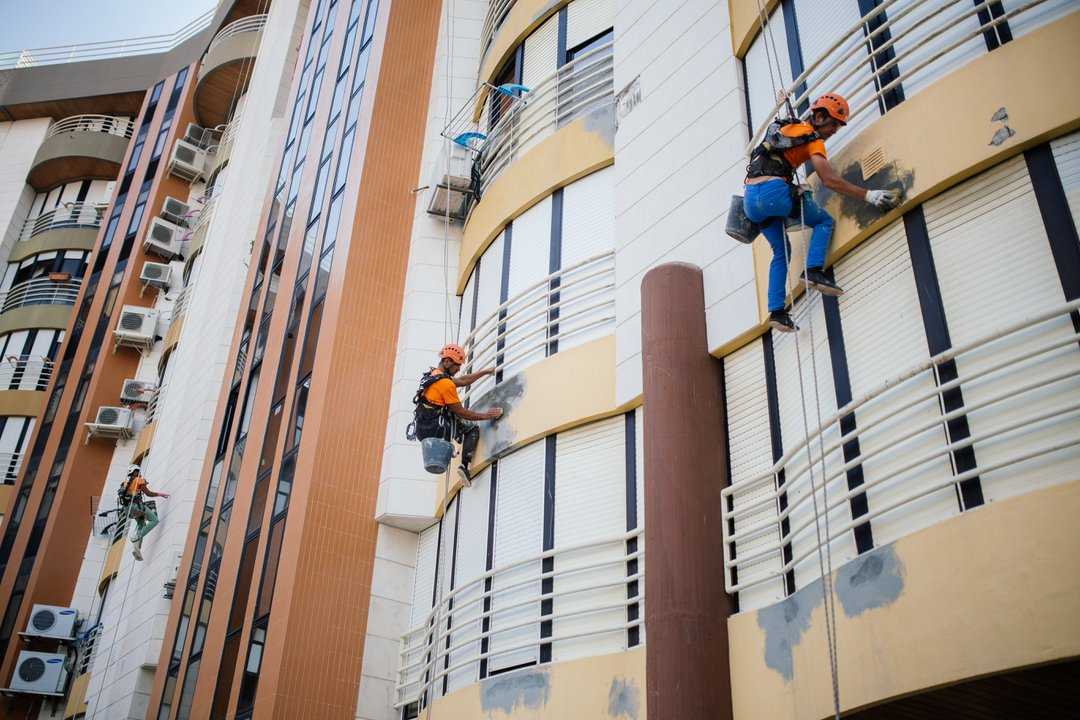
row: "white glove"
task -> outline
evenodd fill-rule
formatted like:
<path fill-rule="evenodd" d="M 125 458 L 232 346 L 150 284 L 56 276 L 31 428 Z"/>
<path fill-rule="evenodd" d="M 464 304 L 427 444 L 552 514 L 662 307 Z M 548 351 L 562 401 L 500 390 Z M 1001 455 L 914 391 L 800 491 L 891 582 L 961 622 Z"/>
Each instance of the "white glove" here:
<path fill-rule="evenodd" d="M 866 202 L 873 205 L 880 210 L 886 211 L 896 207 L 899 202 L 899 193 L 893 190 L 882 190 L 870 189 L 866 191 L 865 198 Z"/>

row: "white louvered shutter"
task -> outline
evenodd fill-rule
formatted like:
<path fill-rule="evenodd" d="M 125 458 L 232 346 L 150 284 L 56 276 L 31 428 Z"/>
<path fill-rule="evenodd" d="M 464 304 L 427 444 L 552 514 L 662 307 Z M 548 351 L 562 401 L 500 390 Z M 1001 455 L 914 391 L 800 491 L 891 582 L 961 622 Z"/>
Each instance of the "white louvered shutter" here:
<path fill-rule="evenodd" d="M 1051 143 L 1052 151 L 1075 225 L 1080 229 L 1080 132 L 1075 132 L 1057 139 Z"/>
<path fill-rule="evenodd" d="M 925 203 L 924 211 L 952 344 L 957 346 L 977 340 L 1009 324 L 1064 303 L 1064 295 L 1024 159 L 1018 156 Z M 967 414 L 971 434 L 978 435 L 1065 404 L 1080 395 L 1080 353 L 1073 342 L 1019 367 L 961 387 L 967 407 L 987 400 L 1003 389 L 1025 385 L 1061 372 L 1072 372 L 1071 378 Z M 1080 452 L 1075 446 L 1031 461 L 980 475 L 985 500 L 993 501 L 1075 478 Z M 1026 425 L 1021 431 L 974 444 L 974 450 L 979 466 L 1005 461 L 1023 451 L 1080 436 L 1080 421 L 1075 414 L 1068 418 Z M 958 358 L 957 367 L 962 378 L 1002 360 L 1075 333 L 1068 317 L 1061 317 L 1005 339 L 980 352 Z"/>
<path fill-rule="evenodd" d="M 29 352 L 29 361 L 18 385 L 18 389 L 25 390 L 36 390 L 44 369 L 42 359 L 46 356 L 52 345 L 55 331 L 42 329 L 36 333 L 33 345 Z"/>
<path fill-rule="evenodd" d="M 483 575 L 486 567 L 491 467 L 484 469 L 473 481 L 472 487 L 461 490 L 458 496 L 459 508 L 458 545 L 454 587 L 456 593 L 452 612 L 453 628 L 451 635 L 451 646 L 464 643 L 460 649 L 450 651 L 451 667 L 472 660 L 459 669 L 450 671 L 448 685 L 450 691 L 478 681 L 480 644 L 477 639 L 481 633 L 480 617 L 483 609 L 482 595 L 484 587 Z"/>
<path fill-rule="evenodd" d="M 545 357 L 547 308 L 548 303 L 547 283 L 540 282 L 549 274 L 551 226 L 551 197 L 548 196 L 513 221 L 508 284 L 508 298 L 504 368 L 504 380 Z"/>
<path fill-rule="evenodd" d="M 498 571 L 493 579 L 492 612 L 490 627 L 488 667 L 489 673 L 539 660 L 540 564 L 538 557 L 542 551 L 543 499 L 545 464 L 545 442 L 541 440 L 526 446 L 499 461 L 495 523 L 494 571 Z"/>
<path fill-rule="evenodd" d="M 806 76 L 811 100 L 829 91 L 846 97 L 853 114 L 876 93 L 869 61 L 855 68 L 854 58 L 865 59 L 868 55 L 863 32 L 850 33 L 837 49 L 830 51 L 834 44 L 860 20 L 861 16 L 857 0 L 795 0 L 794 6 L 796 14 L 804 67 L 809 68 L 823 55 L 828 53 L 829 58 Z M 876 101 L 857 115 L 828 142 L 829 148 L 833 153 L 881 115 Z M 829 69 L 833 59 L 841 57 L 853 49 L 855 54 L 836 69 Z M 782 25 L 774 28 L 780 38 L 784 35 Z"/>
<path fill-rule="evenodd" d="M 734 488 L 733 507 L 737 511 L 771 495 L 775 489 L 775 481 L 750 482 L 769 471 L 773 464 L 772 459 L 764 353 L 761 340 L 756 340 L 724 358 L 724 367 L 728 432 L 732 484 Z M 780 571 L 783 564 L 780 548 L 780 530 L 777 524 L 773 529 L 735 544 L 735 556 L 750 558 L 765 551 L 771 544 L 775 549 L 758 559 L 738 567 L 738 581 L 751 582 Z M 739 592 L 739 611 L 757 609 L 784 598 L 783 576 L 776 576 Z M 769 521 L 777 521 L 779 504 L 774 500 L 733 523 L 736 532 Z"/>
<path fill-rule="evenodd" d="M 447 666 L 445 653 L 446 649 L 445 636 L 456 624 L 453 617 L 448 614 L 448 597 L 452 591 L 453 577 L 452 573 L 455 560 L 456 534 L 458 502 L 456 497 L 449 504 L 441 521 L 442 533 L 439 550 L 438 579 L 440 586 L 437 590 L 436 603 L 438 610 L 437 615 L 440 619 L 439 635 L 444 638 L 436 643 L 436 655 L 438 661 L 434 663 L 433 677 L 445 671 Z M 440 696 L 443 685 L 440 677 L 433 684 L 435 694 Z"/>
<path fill-rule="evenodd" d="M 917 291 L 903 221 L 897 220 L 843 259 L 835 268 L 837 283 L 845 289 L 839 304 L 853 398 L 858 398 L 927 359 L 929 355 Z M 899 392 L 885 393 L 855 412 L 857 425 L 862 431 L 859 440 L 865 482 L 872 483 L 900 470 L 906 464 L 947 444 L 943 426 L 932 424 L 942 416 L 936 394 L 910 408 L 899 410 L 918 394 L 928 394 L 936 388 L 931 370 L 926 372 Z M 960 512 L 954 488 L 945 487 L 909 504 L 902 513 L 889 513 L 874 519 L 871 524 L 875 547 L 888 543 L 902 536 L 941 521 Z M 908 471 L 866 491 L 870 511 L 915 495 L 924 488 L 948 479 L 952 473 L 948 457 L 942 455 L 912 471 Z M 929 423 L 933 427 L 901 445 L 893 445 L 898 431 Z"/>
<path fill-rule="evenodd" d="M 886 15 L 891 22 L 889 33 L 896 40 L 892 46 L 895 56 L 899 58 L 897 66 L 904 77 L 901 82 L 904 94 L 907 99 L 968 61 L 987 53 L 984 37 L 978 33 L 980 24 L 973 4 L 953 3 L 942 9 L 941 5 L 930 3 L 919 4 L 914 0 L 900 0 L 889 6 Z M 915 69 L 961 39 L 974 33 L 972 37 L 920 69 Z M 927 35 L 941 31 L 931 39 Z M 934 18 L 925 20 L 932 13 Z"/>
<path fill-rule="evenodd" d="M 476 271 L 474 267 L 467 281 L 460 302 L 460 314 L 459 318 L 460 326 L 460 337 L 465 338 L 471 333 L 473 328 L 472 317 L 475 292 L 475 285 Z"/>
<path fill-rule="evenodd" d="M 824 317 L 822 298 L 815 292 L 801 297 L 792 314 L 800 328 L 798 337 L 802 368 L 801 386 L 794 333 L 773 333 L 782 443 L 785 452 L 794 447 L 802 448 L 787 465 L 786 474 L 788 507 L 792 509 L 790 517 L 796 588 L 804 587 L 820 575 L 816 551 L 815 518 L 811 496 L 811 471 L 814 485 L 819 488 L 818 503 L 822 527 L 825 519 L 821 493 L 822 473 L 820 440 L 813 436 L 818 427 L 819 408 L 821 421 L 826 422 L 837 410 L 828 338 Z M 849 532 L 832 544 L 834 563 L 842 563 L 857 556 L 853 533 Z M 842 450 L 838 447 L 826 455 L 824 475 L 829 478 L 843 463 Z M 844 502 L 829 515 L 831 526 L 836 527 L 851 520 L 850 507 Z M 827 491 L 831 499 L 847 490 L 846 475 L 842 474 L 828 482 Z M 834 424 L 824 435 L 825 448 L 837 443 L 840 436 L 838 425 Z M 808 467 L 805 439 L 808 427 L 811 435 L 812 472 Z M 815 340 L 812 352 L 810 338 L 811 322 Z M 802 397 L 805 397 L 806 421 L 804 426 Z M 816 393 L 814 379 L 815 368 L 818 384 Z"/>
<path fill-rule="evenodd" d="M 1076 0 L 1048 0 L 1043 3 L 1020 13 L 1008 19 L 1008 23 L 1014 38 L 1019 37 L 1041 26 L 1056 20 L 1077 9 Z M 1025 0 L 1003 0 L 1002 5 L 1005 13 L 1009 13 L 1029 3 Z"/>
<path fill-rule="evenodd" d="M 23 354 L 29 334 L 29 330 L 17 330 L 3 336 L 0 340 L 0 360 L 9 356 Z M 39 330 L 39 336 L 47 333 L 43 330 Z"/>
<path fill-rule="evenodd" d="M 426 646 L 429 623 L 429 615 L 432 611 L 435 574 L 436 552 L 438 542 L 439 524 L 436 523 L 419 534 L 409 617 L 409 647 L 413 649 L 405 658 L 405 663 L 413 666 L 406 671 L 406 681 L 420 681 L 423 676 L 423 666 L 427 650 Z"/>
<path fill-rule="evenodd" d="M 0 432 L 0 479 L 9 483 L 14 481 L 19 463 L 18 456 L 24 449 L 33 430 L 34 418 L 8 416 L 2 420 L 3 426 Z M 25 426 L 26 432 L 22 433 Z"/>
<path fill-rule="evenodd" d="M 503 258 L 503 241 L 504 235 L 500 233 L 483 254 L 479 263 L 479 274 L 475 276 L 477 280 L 476 323 L 474 329 L 477 333 L 475 346 L 470 349 L 470 366 L 471 370 L 487 367 L 494 364 L 497 356 L 497 339 L 498 323 L 497 310 L 500 304 Z M 486 377 L 473 385 L 470 390 L 470 395 L 474 400 L 480 397 L 494 385 L 494 378 Z"/>
<path fill-rule="evenodd" d="M 583 178 L 564 188 L 561 266 L 564 270 L 560 294 L 559 317 L 559 347 L 561 351 L 614 332 L 614 308 L 609 304 L 613 297 L 613 275 L 598 272 L 611 260 L 597 260 L 573 270 L 585 261 L 614 250 L 614 168 L 608 167 Z"/>
<path fill-rule="evenodd" d="M 567 6 L 567 48 L 573 48 L 611 28 L 614 23 L 614 0 L 575 0 Z"/>
<path fill-rule="evenodd" d="M 554 532 L 555 548 L 598 542 L 626 532 L 626 499 L 625 420 L 621 415 L 558 434 L 556 443 Z M 628 590 L 624 585 L 564 594 L 570 591 L 618 581 L 626 576 L 625 541 L 560 554 L 555 557 L 554 610 L 557 617 L 552 625 L 555 637 L 607 630 L 612 632 L 553 642 L 552 657 L 555 661 L 624 650 L 626 646 L 626 634 L 623 628 L 627 618 L 624 605 Z M 605 562 L 612 563 L 565 575 L 568 570 Z M 608 610 L 591 611 L 606 606 L 616 606 Z"/>
<path fill-rule="evenodd" d="M 753 132 L 770 119 L 772 109 L 776 102 L 776 90 L 789 85 L 792 79 L 782 12 L 778 9 L 772 13 L 765 34 L 759 33 L 751 45 L 745 57 L 745 72 L 750 106 L 749 111 Z M 778 79 L 776 62 L 780 64 Z M 772 47 L 775 40 L 776 48 Z"/>
<path fill-rule="evenodd" d="M 523 97 L 524 103 L 514 129 L 517 152 L 521 154 L 538 143 L 553 131 L 552 116 L 556 99 L 556 84 L 551 77 L 557 72 L 558 48 L 558 12 L 539 26 L 524 42 L 522 66 L 522 84 L 530 90 Z"/>

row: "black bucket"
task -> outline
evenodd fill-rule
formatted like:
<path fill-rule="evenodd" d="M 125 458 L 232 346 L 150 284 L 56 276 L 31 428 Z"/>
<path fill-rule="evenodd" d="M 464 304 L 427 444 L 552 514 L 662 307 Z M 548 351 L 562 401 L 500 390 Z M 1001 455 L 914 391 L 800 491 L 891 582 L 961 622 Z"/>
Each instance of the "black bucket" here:
<path fill-rule="evenodd" d="M 743 196 L 739 195 L 733 195 L 730 204 L 726 222 L 726 233 L 735 240 L 747 244 L 751 244 L 760 232 L 760 227 L 745 215 Z"/>
<path fill-rule="evenodd" d="M 446 472 L 454 451 L 453 444 L 443 439 L 435 437 L 430 437 L 421 441 L 422 456 L 425 468 L 429 473 L 442 474 Z"/>

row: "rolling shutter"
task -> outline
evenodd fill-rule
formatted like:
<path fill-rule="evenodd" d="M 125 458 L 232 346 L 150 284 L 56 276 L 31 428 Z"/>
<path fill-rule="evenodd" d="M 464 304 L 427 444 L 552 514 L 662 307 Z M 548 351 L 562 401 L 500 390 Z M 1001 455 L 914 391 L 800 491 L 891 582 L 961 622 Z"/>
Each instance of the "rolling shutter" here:
<path fill-rule="evenodd" d="M 782 12 L 778 10 L 772 13 L 765 34 L 759 32 L 745 56 L 744 63 L 749 104 L 749 115 L 751 119 L 751 134 L 769 119 L 776 100 L 776 91 L 790 83 L 792 79 Z M 781 79 L 777 78 L 776 61 L 780 63 L 779 75 Z M 774 41 L 776 58 L 773 57 Z"/>
<path fill-rule="evenodd" d="M 20 463 L 20 455 L 25 449 L 32 434 L 35 418 L 29 417 L 7 416 L 0 419 L 0 482 L 10 484 L 15 481 Z"/>
<path fill-rule="evenodd" d="M 541 564 L 538 558 L 542 550 L 543 500 L 545 464 L 545 441 L 538 441 L 524 447 L 500 461 L 496 501 L 494 571 L 514 564 L 512 569 L 499 571 L 493 579 L 492 611 L 490 627 L 488 665 L 489 673 L 539 661 L 539 604 Z"/>
<path fill-rule="evenodd" d="M 543 289 L 536 286 L 549 274 L 552 202 L 549 195 L 513 221 L 508 287 L 508 300 L 506 330 L 504 380 L 545 357 L 547 306 L 546 282 Z"/>
<path fill-rule="evenodd" d="M 773 464 L 772 460 L 764 354 L 761 340 L 756 340 L 724 358 L 724 368 L 731 475 L 731 483 L 736 489 L 733 496 L 736 511 L 768 495 L 775 489 L 775 483 L 761 483 L 739 490 L 740 484 L 745 484 L 769 470 Z M 768 605 L 784 598 L 783 577 L 779 576 L 738 592 L 740 612 Z M 739 567 L 738 578 L 740 582 L 754 581 L 780 569 L 782 565 L 781 551 L 777 550 L 758 561 Z M 736 544 L 736 557 L 750 557 L 769 545 L 779 543 L 780 532 L 778 527 Z M 734 523 L 736 532 L 777 517 L 779 508 L 774 501 Z"/>
<path fill-rule="evenodd" d="M 433 596 L 435 569 L 435 554 L 438 541 L 439 525 L 436 523 L 420 533 L 417 552 L 412 599 L 412 607 L 410 615 L 410 629 L 420 626 L 431 611 L 433 604 Z"/>
<path fill-rule="evenodd" d="M 468 279 L 461 297 L 459 311 L 460 337 L 465 338 L 470 334 L 473 328 L 472 317 L 477 273 L 475 267 Z"/>
<path fill-rule="evenodd" d="M 910 9 L 916 0 L 900 0 L 889 6 L 886 15 L 891 22 L 889 33 L 895 40 L 893 48 L 901 74 L 913 73 L 903 77 L 901 82 L 905 97 L 909 98 L 967 62 L 987 52 L 984 38 L 978 31 L 980 24 L 972 3 L 954 3 L 944 9 L 933 3 L 918 4 L 914 9 Z M 974 34 L 970 38 L 920 69 L 916 68 L 962 38 Z M 938 31 L 941 33 L 931 38 L 927 36 Z M 925 20 L 932 13 L 934 18 Z"/>
<path fill-rule="evenodd" d="M 621 415 L 558 434 L 556 444 L 556 464 L 554 527 L 555 548 L 583 544 L 620 535 L 626 531 L 625 419 Z M 626 646 L 626 635 L 622 628 L 626 620 L 626 609 L 621 604 L 626 598 L 625 584 L 564 595 L 568 591 L 612 582 L 616 583 L 626 575 L 625 542 L 620 542 L 557 555 L 555 559 L 554 612 L 558 615 L 580 611 L 585 614 L 557 618 L 552 626 L 555 637 L 606 630 L 614 631 L 553 642 L 552 657 L 555 661 L 624 650 Z M 567 570 L 596 564 L 605 561 L 614 561 L 610 564 L 565 575 Z M 618 606 L 607 610 L 586 612 L 603 606 Z"/>
<path fill-rule="evenodd" d="M 510 130 L 514 135 L 513 143 L 518 146 L 517 152 L 519 156 L 552 132 L 551 116 L 554 112 L 556 83 L 548 81 L 544 88 L 538 87 L 557 72 L 558 38 L 558 12 L 539 26 L 524 42 L 522 69 L 522 84 L 531 91 L 525 94 L 525 101 L 521 107 L 516 127 Z"/>
<path fill-rule="evenodd" d="M 608 167 L 587 176 L 564 188 L 561 267 L 565 269 L 614 249 L 614 168 Z M 563 350 L 612 333 L 614 329 L 614 307 L 596 307 L 612 297 L 614 279 L 611 275 L 587 276 L 596 275 L 598 266 L 594 264 L 563 275 L 559 317 L 559 349 Z"/>
<path fill-rule="evenodd" d="M 836 281 L 846 290 L 839 300 L 853 398 L 858 398 L 928 358 L 927 344 L 903 221 L 897 220 L 843 259 L 836 267 Z M 857 425 L 866 431 L 859 441 L 863 457 L 880 452 L 863 463 L 864 480 L 869 483 L 898 470 L 912 460 L 947 444 L 941 424 L 898 446 L 889 447 L 898 432 L 910 427 L 934 422 L 941 414 L 936 394 L 902 412 L 898 409 L 916 394 L 931 392 L 936 385 L 930 371 L 905 385 L 903 391 L 886 393 L 855 412 Z M 874 543 L 879 546 L 959 513 L 955 489 L 947 486 L 907 505 L 903 512 L 887 514 L 872 520 Z M 948 456 L 942 456 L 866 491 L 870 510 L 913 495 L 920 489 L 951 477 L 952 471 Z"/>
<path fill-rule="evenodd" d="M 458 496 L 458 510 L 461 514 L 458 527 L 458 547 L 454 586 L 457 591 L 452 612 L 453 630 L 450 637 L 452 646 L 480 636 L 481 631 L 482 593 L 484 586 L 483 576 L 486 565 L 491 467 L 484 469 L 473 481 L 472 487 L 463 489 Z M 474 640 L 463 645 L 460 649 L 451 651 L 451 667 L 470 660 L 474 661 L 449 673 L 448 691 L 479 681 L 479 663 L 475 662 L 480 650 L 480 641 Z"/>
<path fill-rule="evenodd" d="M 479 330 L 480 336 L 477 340 L 477 347 L 471 349 L 470 358 L 472 370 L 493 365 L 496 358 L 496 349 L 497 319 L 494 315 L 500 303 L 502 276 L 503 234 L 499 234 L 484 252 L 478 265 L 479 271 L 476 276 L 477 308 L 475 329 Z M 470 396 L 475 399 L 480 397 L 494 385 L 493 377 L 486 377 L 473 385 L 470 390 Z"/>
<path fill-rule="evenodd" d="M 455 556 L 458 501 L 456 496 L 449 504 L 441 521 L 442 533 L 439 551 L 438 573 L 440 586 L 437 590 L 436 604 L 439 609 L 440 624 L 439 633 L 444 638 L 436 643 L 437 653 L 445 652 L 446 643 L 445 634 L 449 631 L 453 623 L 453 617 L 448 615 L 447 598 L 452 591 L 453 583 L 453 568 Z M 446 669 L 445 656 L 441 656 L 438 662 L 434 663 L 433 677 L 436 696 L 440 694 L 443 686 L 440 678 L 436 679 L 437 675 Z"/>
<path fill-rule="evenodd" d="M 1014 38 L 1019 37 L 1039 27 L 1062 17 L 1070 12 L 1075 11 L 1077 7 L 1075 0 L 1048 0 L 1043 3 L 1020 13 L 1009 19 L 1008 23 Z M 1002 0 L 1003 9 L 1007 13 L 1017 9 L 1028 3 L 1024 0 Z"/>
<path fill-rule="evenodd" d="M 1080 228 L 1080 132 L 1076 132 L 1054 140 L 1051 144 L 1051 148 L 1076 228 Z"/>
<path fill-rule="evenodd" d="M 567 48 L 571 49 L 604 32 L 614 25 L 614 0 L 575 0 L 567 6 Z"/>
<path fill-rule="evenodd" d="M 923 208 L 953 346 L 966 344 L 1026 317 L 1063 303 L 1065 299 L 1024 159 L 1018 156 L 927 202 Z M 1064 399 L 1080 394 L 1080 353 L 1072 342 L 1020 367 L 962 386 L 966 406 L 986 400 L 1008 385 L 1019 386 L 1071 369 L 1074 377 L 967 414 L 971 434 L 977 435 L 1042 411 L 1062 406 Z M 980 475 L 985 499 L 990 502 L 1074 478 L 1080 451 L 1072 447 L 1025 463 Z M 1080 419 L 1073 417 L 1029 425 L 1021 431 L 974 444 L 978 465 L 997 463 L 1033 446 L 1043 446 L 1060 439 L 1080 437 Z M 962 378 L 1009 356 L 1075 333 L 1068 317 L 1062 317 L 1001 340 L 980 352 L 959 357 L 956 364 Z"/>

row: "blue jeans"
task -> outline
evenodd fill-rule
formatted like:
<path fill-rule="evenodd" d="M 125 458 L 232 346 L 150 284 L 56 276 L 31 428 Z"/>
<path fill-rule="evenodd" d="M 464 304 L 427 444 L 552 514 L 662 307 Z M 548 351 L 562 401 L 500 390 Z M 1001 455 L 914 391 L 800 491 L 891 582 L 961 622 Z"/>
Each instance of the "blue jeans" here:
<path fill-rule="evenodd" d="M 770 266 L 767 298 L 769 311 L 783 310 L 785 303 L 788 266 L 787 257 L 790 253 L 790 246 L 785 247 L 784 219 L 792 213 L 792 199 L 789 185 L 782 180 L 777 179 L 757 184 L 746 185 L 744 189 L 744 209 L 747 217 L 760 226 L 771 247 L 773 255 Z M 834 219 L 823 210 L 807 195 L 802 196 L 802 220 L 806 226 L 812 229 L 807 256 L 807 267 L 823 267 L 834 226 Z"/>

